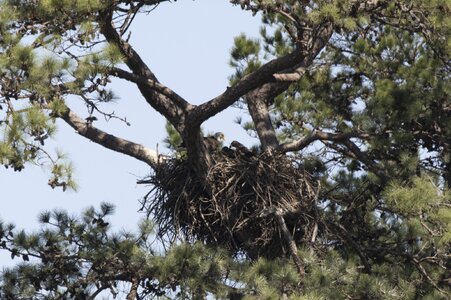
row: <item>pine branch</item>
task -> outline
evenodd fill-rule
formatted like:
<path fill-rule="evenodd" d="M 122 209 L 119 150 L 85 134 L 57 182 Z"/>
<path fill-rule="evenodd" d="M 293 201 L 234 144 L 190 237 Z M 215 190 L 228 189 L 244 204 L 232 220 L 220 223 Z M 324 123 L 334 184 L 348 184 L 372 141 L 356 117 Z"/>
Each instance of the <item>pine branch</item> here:
<path fill-rule="evenodd" d="M 132 282 L 132 284 L 129 293 L 127 295 L 126 299 L 128 300 L 132 300 L 137 299 L 138 295 L 139 280 L 135 278 L 133 278 L 131 282 Z"/>
<path fill-rule="evenodd" d="M 152 89 L 170 99 L 179 106 L 185 109 L 188 109 L 193 106 L 186 101 L 186 100 L 171 89 L 157 81 L 140 76 L 133 73 L 128 72 L 119 68 L 114 67 L 110 69 L 109 74 L 116 77 L 121 78 L 134 83 L 148 86 Z"/>
<path fill-rule="evenodd" d="M 128 155 L 146 163 L 156 169 L 161 162 L 161 158 L 156 151 L 150 149 L 140 144 L 135 143 L 115 136 L 107 133 L 93 126 L 92 124 L 81 118 L 71 110 L 68 107 L 65 112 L 60 117 L 68 124 L 75 129 L 77 133 L 86 138 L 109 149 Z"/>
<path fill-rule="evenodd" d="M 258 69 L 251 73 L 243 77 L 232 87 L 228 87 L 224 93 L 194 108 L 192 113 L 199 124 L 225 109 L 242 97 L 253 90 L 268 83 L 282 81 L 281 84 L 285 81 L 283 75 L 277 75 L 277 73 L 288 73 L 297 72 L 302 73 L 300 70 L 307 67 L 312 64 L 314 59 L 327 43 L 332 34 L 333 30 L 332 24 L 328 23 L 323 26 L 318 32 L 314 38 L 313 42 L 305 43 L 310 46 L 307 56 L 305 49 L 296 49 L 288 55 L 276 58 L 268 62 Z"/>
<path fill-rule="evenodd" d="M 268 102 L 271 103 L 275 97 L 284 91 L 289 87 L 289 83 L 282 84 L 278 83 L 269 83 L 247 94 L 245 98 L 248 106 L 249 112 L 255 125 L 256 130 L 263 149 L 275 149 L 279 144 L 275 130 L 273 125 L 271 119 L 268 107 Z"/>
<path fill-rule="evenodd" d="M 332 133 L 321 131 L 316 130 L 302 138 L 295 141 L 290 142 L 286 143 L 280 145 L 276 150 L 283 153 L 294 151 L 299 151 L 309 146 L 314 142 L 319 140 L 322 141 L 329 141 L 344 142 L 350 138 L 363 138 L 367 136 L 360 133 L 350 132 L 352 133 Z"/>
<path fill-rule="evenodd" d="M 122 55 L 124 55 L 126 64 L 135 75 L 145 79 L 150 80 L 155 83 L 159 83 L 159 82 L 155 75 L 129 43 L 121 38 L 121 37 L 114 27 L 112 20 L 113 11 L 108 11 L 101 17 L 101 32 L 109 43 L 116 45 L 120 50 Z M 162 93 L 156 92 L 155 88 L 150 87 L 148 81 L 137 83 L 139 89 L 146 100 L 152 107 L 168 119 L 176 128 L 181 129 L 183 128 L 184 117 L 187 111 L 177 103 L 173 103 L 173 97 L 169 98 Z"/>

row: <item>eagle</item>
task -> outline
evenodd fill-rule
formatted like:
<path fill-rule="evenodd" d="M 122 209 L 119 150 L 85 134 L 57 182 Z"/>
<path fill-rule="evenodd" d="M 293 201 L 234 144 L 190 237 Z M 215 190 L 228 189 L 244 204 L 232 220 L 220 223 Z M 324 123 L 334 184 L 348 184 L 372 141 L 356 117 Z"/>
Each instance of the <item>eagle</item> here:
<path fill-rule="evenodd" d="M 203 141 L 206 148 L 209 152 L 215 152 L 220 150 L 223 142 L 225 141 L 225 137 L 224 133 L 220 132 L 216 132 L 214 135 L 210 135 L 205 137 L 203 137 Z M 178 149 L 185 149 L 185 144 L 186 143 L 182 142 L 179 147 Z"/>
<path fill-rule="evenodd" d="M 223 142 L 225 141 L 225 135 L 221 132 L 217 132 L 212 136 L 205 136 L 203 140 L 206 147 L 209 152 L 214 152 L 220 150 L 221 147 Z"/>

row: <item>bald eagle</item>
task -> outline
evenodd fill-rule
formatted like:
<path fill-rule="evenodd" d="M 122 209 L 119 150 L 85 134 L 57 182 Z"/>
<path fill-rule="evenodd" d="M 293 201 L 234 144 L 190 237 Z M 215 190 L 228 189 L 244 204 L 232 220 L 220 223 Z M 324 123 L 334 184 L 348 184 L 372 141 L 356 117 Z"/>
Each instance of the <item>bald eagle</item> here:
<path fill-rule="evenodd" d="M 214 152 L 220 150 L 223 142 L 225 141 L 225 135 L 221 132 L 217 132 L 213 135 L 210 135 L 203 138 L 203 140 L 207 150 L 210 152 Z M 185 144 L 186 143 L 182 142 L 179 147 L 178 149 L 185 149 Z"/>
<path fill-rule="evenodd" d="M 204 137 L 204 143 L 206 147 L 209 152 L 214 152 L 220 150 L 220 148 L 225 140 L 225 136 L 222 132 L 218 132 L 211 136 Z"/>

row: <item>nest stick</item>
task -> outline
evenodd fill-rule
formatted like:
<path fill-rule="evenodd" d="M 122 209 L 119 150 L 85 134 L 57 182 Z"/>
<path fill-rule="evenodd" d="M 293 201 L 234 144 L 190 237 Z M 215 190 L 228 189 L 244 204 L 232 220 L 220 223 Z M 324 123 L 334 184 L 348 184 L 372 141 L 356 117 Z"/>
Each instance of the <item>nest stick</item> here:
<path fill-rule="evenodd" d="M 274 215 L 278 225 L 280 228 L 287 243 L 288 244 L 290 253 L 292 257 L 294 263 L 300 276 L 301 280 L 304 278 L 305 274 L 305 270 L 300 258 L 299 257 L 297 253 L 297 247 L 295 242 L 292 238 L 285 222 L 282 211 L 279 209 L 275 210 Z"/>

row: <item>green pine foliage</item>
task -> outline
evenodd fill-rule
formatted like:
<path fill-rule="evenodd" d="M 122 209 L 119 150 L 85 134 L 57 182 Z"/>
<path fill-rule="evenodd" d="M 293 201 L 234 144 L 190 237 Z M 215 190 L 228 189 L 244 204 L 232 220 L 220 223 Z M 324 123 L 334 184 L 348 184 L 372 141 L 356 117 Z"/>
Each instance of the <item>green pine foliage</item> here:
<path fill-rule="evenodd" d="M 165 146 L 170 149 L 175 150 L 179 149 L 183 141 L 181 136 L 176 130 L 173 125 L 172 125 L 168 122 L 167 122 L 165 127 L 167 135 L 167 136 L 164 141 L 165 142 Z"/>
<path fill-rule="evenodd" d="M 125 298 L 124 290 L 137 292 L 144 298 L 202 299 L 206 298 L 233 299 L 449 299 L 451 283 L 451 101 L 450 64 L 451 0 L 367 1 L 341 0 L 298 1 L 292 0 L 230 0 L 231 3 L 262 17 L 260 38 L 238 35 L 231 50 L 230 65 L 233 69 L 229 90 L 270 61 L 296 52 L 310 61 L 302 76 L 278 95 L 264 100 L 280 144 L 307 139 L 319 132 L 345 138 L 331 139 L 320 137 L 305 147 L 288 155 L 308 172 L 319 190 L 313 205 L 315 214 L 304 221 L 317 230 L 298 243 L 297 253 L 291 253 L 287 245 L 281 245 L 286 255 L 273 259 L 258 257 L 252 260 L 243 253 L 232 253 L 197 240 L 165 242 L 165 251 L 155 246 L 156 228 L 149 219 L 139 223 L 137 233 L 113 233 L 108 219 L 115 209 L 104 203 L 99 209 L 89 208 L 77 217 L 62 211 L 43 212 L 39 217 L 42 228 L 33 233 L 17 230 L 12 224 L 0 223 L 0 248 L 21 263 L 0 273 L 0 299 L 93 299 L 103 293 Z M 116 25 L 133 19 L 135 14 L 167 1 L 42 0 L 38 1 L 0 0 L 0 164 L 19 172 L 28 164 L 45 165 L 49 171 L 51 188 L 76 189 L 72 165 L 60 151 L 49 151 L 46 141 L 56 133 L 55 120 L 68 112 L 67 98 L 74 95 L 88 107 L 87 125 L 95 124 L 96 116 L 114 117 L 101 109 L 117 98 L 109 86 L 110 78 L 128 57 L 128 27 Z M 175 153 L 172 162 L 189 157 L 182 145 L 181 130 L 168 118 L 165 146 Z M 104 42 L 105 29 L 101 24 L 112 8 L 116 9 L 113 19 L 123 41 L 117 44 Z M 308 42 L 326 28 L 333 30 L 325 47 L 314 53 Z M 143 68 L 126 79 L 133 82 L 135 75 L 149 83 L 150 72 Z M 239 122 L 254 137 L 257 129 L 254 123 Z M 278 84 L 275 74 L 264 75 L 265 84 Z M 233 105 L 246 109 L 246 94 Z M 290 228 L 293 237 L 306 229 Z M 297 254 L 304 271 L 294 263 Z M 290 74 L 296 66 L 279 72 Z"/>
<path fill-rule="evenodd" d="M 136 233 L 125 232 L 112 234 L 108 218 L 114 211 L 112 204 L 102 203 L 99 209 L 89 208 L 79 217 L 71 216 L 65 211 L 58 210 L 43 212 L 39 217 L 42 227 L 41 231 L 31 234 L 14 230 L 14 226 L 0 222 L 1 248 L 10 250 L 12 259 L 22 260 L 16 267 L 2 271 L 0 295 L 3 299 L 31 297 L 41 295 L 47 299 L 69 298 L 82 299 L 91 295 L 96 287 L 101 290 L 107 290 L 114 295 L 122 293 L 118 287 L 122 283 L 131 283 L 130 278 L 135 278 L 140 281 L 141 292 L 153 296 L 170 295 L 182 299 L 189 297 L 204 297 L 207 292 L 226 295 L 227 287 L 221 284 L 230 264 L 230 260 L 224 252 L 208 248 L 198 243 L 191 245 L 184 244 L 172 247 L 164 256 L 151 246 L 153 242 L 154 227 L 147 219 L 141 222 Z"/>
<path fill-rule="evenodd" d="M 103 74 L 107 68 L 111 68 L 122 61 L 122 56 L 117 46 L 106 44 L 80 59 L 61 56 L 61 49 L 72 43 L 84 44 L 98 38 L 98 29 L 88 18 L 107 4 L 103 1 L 2 1 L 0 11 L 2 15 L 0 26 L 0 72 L 2 79 L 2 99 L 0 103 L 0 149 L 0 161 L 5 167 L 20 171 L 29 163 L 44 165 L 52 173 L 48 183 L 52 188 L 57 187 L 76 189 L 76 184 L 73 178 L 71 163 L 63 158 L 56 150 L 54 155 L 46 146 L 45 139 L 52 138 L 56 130 L 55 118 L 65 113 L 67 109 L 63 95 L 69 91 L 73 94 L 81 96 L 91 107 L 91 113 L 98 103 L 110 102 L 116 99 L 114 92 L 106 87 L 110 80 Z M 35 27 L 24 24 L 24 20 L 49 19 L 44 26 Z M 65 28 L 73 23 L 73 27 L 68 31 L 55 30 L 52 26 Z M 28 35 L 32 35 L 27 39 L 23 38 Z M 28 31 L 27 26 L 34 29 Z"/>

